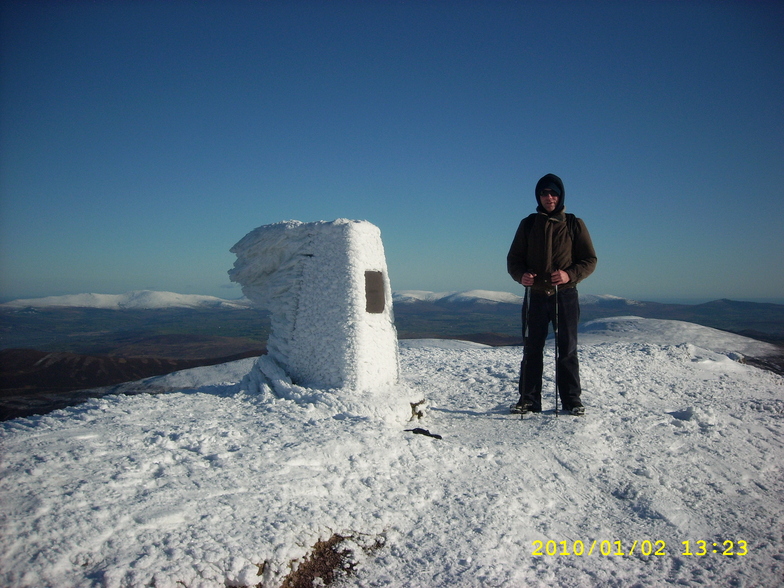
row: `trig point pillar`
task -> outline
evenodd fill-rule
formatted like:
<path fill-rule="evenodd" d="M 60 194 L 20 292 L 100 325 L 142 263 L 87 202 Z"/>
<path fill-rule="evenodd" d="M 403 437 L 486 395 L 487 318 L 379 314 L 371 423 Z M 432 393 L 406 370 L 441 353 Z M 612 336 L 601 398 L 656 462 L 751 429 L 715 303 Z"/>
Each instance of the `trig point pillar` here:
<path fill-rule="evenodd" d="M 262 226 L 250 232 L 230 250 L 238 257 L 229 275 L 231 280 L 240 284 L 245 295 L 258 306 L 270 310 L 272 329 L 268 343 L 268 353 L 288 374 L 293 382 L 309 387 L 366 389 L 398 382 L 398 344 L 392 309 L 391 287 L 379 228 L 369 222 L 339 219 L 332 222 L 310 222 L 288 221 Z"/>

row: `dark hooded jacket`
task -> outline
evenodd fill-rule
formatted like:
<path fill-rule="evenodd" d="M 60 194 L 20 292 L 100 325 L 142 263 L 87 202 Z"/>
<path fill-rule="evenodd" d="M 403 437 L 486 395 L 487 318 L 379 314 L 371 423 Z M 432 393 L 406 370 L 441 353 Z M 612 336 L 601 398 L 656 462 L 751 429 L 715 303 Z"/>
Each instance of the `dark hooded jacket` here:
<path fill-rule="evenodd" d="M 535 189 L 537 212 L 527 217 L 521 221 L 507 256 L 507 270 L 514 280 L 519 283 L 525 273 L 537 274 L 532 289 L 551 293 L 555 291 L 550 282 L 550 275 L 557 270 L 564 270 L 569 275 L 569 282 L 558 287 L 563 288 L 575 287 L 577 283 L 589 276 L 596 268 L 597 258 L 589 233 L 583 221 L 565 212 L 565 190 L 561 179 L 553 174 L 548 174 L 539 180 Z M 558 203 L 553 212 L 549 213 L 539 204 L 539 191 L 549 188 L 560 194 Z"/>

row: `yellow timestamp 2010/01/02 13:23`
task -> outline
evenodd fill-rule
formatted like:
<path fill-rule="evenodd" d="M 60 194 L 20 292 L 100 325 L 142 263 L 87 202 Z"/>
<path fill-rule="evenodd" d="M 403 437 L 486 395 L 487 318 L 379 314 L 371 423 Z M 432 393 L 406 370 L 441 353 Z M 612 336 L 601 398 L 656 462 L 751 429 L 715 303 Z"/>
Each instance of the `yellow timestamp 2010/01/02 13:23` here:
<path fill-rule="evenodd" d="M 605 556 L 665 556 L 669 554 L 667 550 L 667 543 L 662 540 L 636 540 L 630 543 L 619 540 L 595 540 L 588 542 L 577 540 L 570 542 L 566 540 L 559 541 L 551 540 L 546 541 L 538 540 L 533 541 L 532 556 L 589 556 L 595 554 Z M 724 540 L 720 541 L 696 540 L 686 540 L 681 542 L 683 548 L 679 555 L 684 556 L 703 556 L 715 554 L 726 556 L 744 556 L 748 554 L 748 543 L 744 540 Z"/>

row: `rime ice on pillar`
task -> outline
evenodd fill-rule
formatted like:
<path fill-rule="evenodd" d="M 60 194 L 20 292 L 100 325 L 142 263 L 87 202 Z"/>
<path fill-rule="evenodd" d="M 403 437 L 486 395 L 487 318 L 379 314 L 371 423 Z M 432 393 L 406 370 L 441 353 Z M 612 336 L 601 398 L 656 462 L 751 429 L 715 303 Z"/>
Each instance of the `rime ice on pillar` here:
<path fill-rule="evenodd" d="M 310 387 L 368 389 L 376 386 L 396 383 L 398 379 L 398 346 L 392 311 L 391 292 L 380 230 L 370 222 L 339 219 L 332 222 L 303 223 L 298 221 L 288 221 L 260 227 L 249 233 L 230 250 L 238 257 L 229 275 L 231 280 L 240 284 L 245 295 L 256 304 L 271 311 L 272 330 L 268 343 L 268 353 L 288 374 L 294 382 Z"/>

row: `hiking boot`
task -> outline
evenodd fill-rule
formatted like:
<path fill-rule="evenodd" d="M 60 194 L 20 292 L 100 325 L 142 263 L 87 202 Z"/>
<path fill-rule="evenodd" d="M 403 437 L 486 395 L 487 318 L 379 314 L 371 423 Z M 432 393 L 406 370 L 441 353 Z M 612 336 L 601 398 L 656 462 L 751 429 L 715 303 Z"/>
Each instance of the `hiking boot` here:
<path fill-rule="evenodd" d="M 513 414 L 526 414 L 530 412 L 541 412 L 541 408 L 535 407 L 532 401 L 521 401 L 516 404 L 510 407 L 510 412 Z"/>
<path fill-rule="evenodd" d="M 572 407 L 572 409 L 568 412 L 574 416 L 584 416 L 585 412 L 585 410 L 584 406 L 580 405 Z"/>

